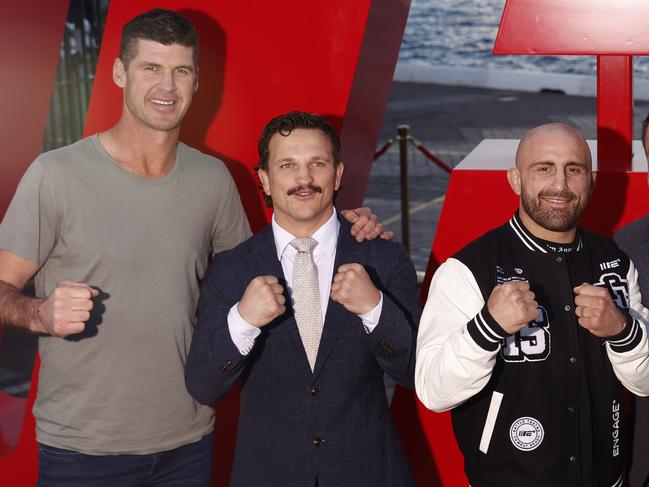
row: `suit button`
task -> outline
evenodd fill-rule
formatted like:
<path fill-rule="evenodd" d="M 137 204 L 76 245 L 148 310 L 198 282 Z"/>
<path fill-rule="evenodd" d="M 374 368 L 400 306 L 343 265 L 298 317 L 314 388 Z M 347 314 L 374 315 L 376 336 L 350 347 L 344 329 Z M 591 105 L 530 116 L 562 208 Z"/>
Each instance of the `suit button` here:
<path fill-rule="evenodd" d="M 574 357 L 570 357 L 569 360 L 569 361 L 571 364 L 575 364 L 577 361 L 578 360 Z"/>
<path fill-rule="evenodd" d="M 393 355 L 393 351 L 391 347 L 383 340 L 382 339 L 379 343 L 379 345 L 382 350 L 385 354 L 389 356 Z"/>
<path fill-rule="evenodd" d="M 312 396 L 317 396 L 319 393 L 320 392 L 319 389 L 314 387 L 315 388 L 311 388 L 310 391 L 309 391 Z"/>
<path fill-rule="evenodd" d="M 312 442 L 315 447 L 320 447 L 324 442 L 324 440 L 320 438 L 314 438 Z"/>
<path fill-rule="evenodd" d="M 568 412 L 572 414 L 573 413 L 575 412 L 575 408 L 571 406 L 568 407 Z"/>
<path fill-rule="evenodd" d="M 230 368 L 232 364 L 232 361 L 230 360 L 226 360 L 219 370 L 222 374 L 227 372 Z"/>
<path fill-rule="evenodd" d="M 576 462 L 576 458 L 575 456 L 571 456 L 570 455 L 569 460 L 571 463 L 575 463 Z"/>

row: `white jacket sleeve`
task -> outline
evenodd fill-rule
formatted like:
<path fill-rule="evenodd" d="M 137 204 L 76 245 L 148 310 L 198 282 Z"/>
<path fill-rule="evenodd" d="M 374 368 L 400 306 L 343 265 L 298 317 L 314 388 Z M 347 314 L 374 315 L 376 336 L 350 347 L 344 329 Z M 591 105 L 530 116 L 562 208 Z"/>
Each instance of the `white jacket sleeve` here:
<path fill-rule="evenodd" d="M 441 265 L 433 277 L 419 327 L 417 342 L 415 385 L 418 397 L 427 408 L 439 412 L 453 408 L 480 392 L 489 381 L 502 340 L 508 336 L 489 313 L 475 278 L 467 266 L 458 260 L 451 258 Z"/>
<path fill-rule="evenodd" d="M 639 396 L 649 396 L 649 344 L 647 338 L 647 324 L 649 320 L 649 311 L 642 305 L 637 271 L 632 261 L 628 269 L 627 280 L 629 292 L 629 313 L 631 318 L 621 333 L 606 340 L 607 353 L 615 374 L 622 384 L 630 391 Z"/>

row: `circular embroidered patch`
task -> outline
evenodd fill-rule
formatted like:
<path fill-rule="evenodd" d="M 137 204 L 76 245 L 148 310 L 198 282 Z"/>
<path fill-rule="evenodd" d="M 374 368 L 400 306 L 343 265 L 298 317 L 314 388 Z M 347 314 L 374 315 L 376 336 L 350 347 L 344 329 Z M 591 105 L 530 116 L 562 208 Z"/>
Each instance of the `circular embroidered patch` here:
<path fill-rule="evenodd" d="M 531 451 L 537 448 L 542 443 L 544 436 L 544 430 L 540 422 L 531 417 L 522 417 L 514 421 L 510 429 L 510 438 L 514 446 L 521 451 Z"/>

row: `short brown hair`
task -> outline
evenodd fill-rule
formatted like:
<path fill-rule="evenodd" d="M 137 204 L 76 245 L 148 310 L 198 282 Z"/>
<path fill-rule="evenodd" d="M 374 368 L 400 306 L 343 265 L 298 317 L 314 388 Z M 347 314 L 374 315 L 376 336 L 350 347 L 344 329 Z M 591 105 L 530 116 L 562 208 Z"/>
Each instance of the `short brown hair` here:
<path fill-rule="evenodd" d="M 194 64 L 198 65 L 199 37 L 193 24 L 185 17 L 171 10 L 156 8 L 143 13 L 133 18 L 123 27 L 119 57 L 126 68 L 136 54 L 136 42 L 141 39 L 154 41 L 164 45 L 178 44 L 193 49 Z"/>

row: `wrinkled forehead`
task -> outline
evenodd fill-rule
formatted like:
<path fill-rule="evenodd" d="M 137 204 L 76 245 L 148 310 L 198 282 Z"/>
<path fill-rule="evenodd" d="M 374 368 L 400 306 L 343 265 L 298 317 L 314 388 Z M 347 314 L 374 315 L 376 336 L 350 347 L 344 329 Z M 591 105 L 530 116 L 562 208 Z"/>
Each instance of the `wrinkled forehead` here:
<path fill-rule="evenodd" d="M 516 155 L 516 166 L 521 169 L 538 162 L 547 162 L 559 164 L 577 163 L 586 165 L 590 169 L 593 165 L 589 147 L 585 140 L 576 131 L 560 128 L 548 128 L 529 132 L 520 142 Z"/>

